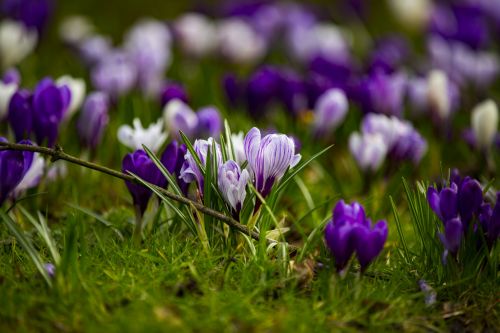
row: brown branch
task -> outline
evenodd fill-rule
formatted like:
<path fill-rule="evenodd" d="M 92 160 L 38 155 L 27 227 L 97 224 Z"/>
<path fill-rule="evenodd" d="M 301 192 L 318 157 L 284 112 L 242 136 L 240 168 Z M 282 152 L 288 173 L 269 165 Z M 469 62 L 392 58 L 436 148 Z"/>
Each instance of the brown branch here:
<path fill-rule="evenodd" d="M 103 166 L 98 164 L 86 161 L 75 157 L 64 152 L 60 145 L 53 148 L 22 144 L 5 142 L 0 142 L 0 151 L 5 150 L 30 151 L 46 155 L 51 157 L 52 161 L 62 160 L 94 170 L 123 180 L 137 183 L 144 186 L 132 176 Z M 157 187 L 155 188 L 167 197 L 182 204 L 193 206 L 197 210 L 207 215 L 209 215 L 221 221 L 234 229 L 259 241 L 260 237 L 259 233 L 250 230 L 244 225 L 232 218 L 212 209 L 207 207 L 200 203 L 179 195 L 173 193 L 163 188 Z M 289 246 L 292 251 L 297 251 L 296 247 L 289 245 Z"/>

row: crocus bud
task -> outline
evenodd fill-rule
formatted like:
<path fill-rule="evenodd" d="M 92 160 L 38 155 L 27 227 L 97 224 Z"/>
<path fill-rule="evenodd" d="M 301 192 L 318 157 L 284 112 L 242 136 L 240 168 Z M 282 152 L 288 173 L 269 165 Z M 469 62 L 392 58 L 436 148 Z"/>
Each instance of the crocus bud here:
<path fill-rule="evenodd" d="M 170 173 L 177 179 L 177 183 L 182 192 L 187 195 L 188 186 L 189 184 L 185 182 L 179 177 L 183 164 L 185 160 L 185 156 L 187 152 L 187 148 L 185 144 L 180 144 L 175 140 L 166 146 L 166 147 L 161 157 L 161 162 Z"/>
<path fill-rule="evenodd" d="M 197 132 L 199 137 L 215 137 L 215 138 L 219 137 L 222 129 L 222 121 L 221 116 L 217 108 L 213 107 L 204 107 L 197 112 L 198 121 L 198 125 Z"/>
<path fill-rule="evenodd" d="M 301 154 L 296 154 L 295 143 L 291 138 L 283 134 L 268 134 L 262 138 L 260 130 L 254 127 L 246 135 L 244 141 L 244 148 L 247 161 L 251 172 L 255 187 L 259 191 L 263 197 L 267 196 L 270 192 L 274 183 L 280 180 L 288 169 L 292 168 L 298 164 L 301 158 Z"/>
<path fill-rule="evenodd" d="M 343 91 L 338 89 L 330 89 L 323 94 L 318 100 L 315 107 L 314 130 L 316 134 L 322 136 L 334 130 L 344 119 L 348 110 L 348 101 Z"/>
<path fill-rule="evenodd" d="M 148 128 L 144 128 L 139 118 L 135 118 L 133 121 L 133 128 L 128 125 L 122 125 L 119 129 L 117 135 L 120 142 L 126 146 L 134 150 L 142 149 L 143 145 L 152 151 L 157 152 L 167 138 L 167 133 L 163 132 L 163 127 L 164 127 L 162 119 L 160 119 L 155 123 L 151 124 Z"/>
<path fill-rule="evenodd" d="M 115 98 L 130 91 L 137 81 L 137 67 L 128 55 L 123 52 L 114 52 L 107 55 L 99 61 L 97 65 L 92 70 L 91 77 L 93 84 L 98 90 L 103 91 Z"/>
<path fill-rule="evenodd" d="M 231 157 L 232 155 L 231 159 L 235 160 L 241 167 L 246 160 L 246 158 L 244 144 L 244 135 L 243 131 L 238 133 L 232 133 L 231 136 L 231 146 L 229 142 L 228 141 L 228 146 L 227 150 L 230 151 Z"/>
<path fill-rule="evenodd" d="M 199 139 L 194 142 L 193 147 L 203 167 L 209 162 L 207 158 L 209 152 L 215 159 L 217 169 L 222 163 L 222 155 L 219 144 L 214 142 L 214 138 L 210 138 L 207 140 L 199 140 Z M 186 183 L 197 182 L 200 193 L 203 193 L 204 185 L 204 176 L 194 158 L 189 151 L 185 155 L 185 160 L 183 165 L 181 169 L 179 178 L 186 182 Z M 211 148 L 215 145 L 215 151 Z"/>
<path fill-rule="evenodd" d="M 198 124 L 198 119 L 196 113 L 185 103 L 178 99 L 173 99 L 164 107 L 163 114 L 165 125 L 169 132 L 175 137 L 179 137 L 179 130 L 189 137 L 193 137 L 195 135 Z"/>
<path fill-rule="evenodd" d="M 492 144 L 495 138 L 498 129 L 499 115 L 498 109 L 496 103 L 492 100 L 488 100 L 481 103 L 474 108 L 472 112 L 471 119 L 471 123 L 474 134 L 476 141 L 477 147 L 483 150 L 487 150 Z"/>
<path fill-rule="evenodd" d="M 84 79 L 77 79 L 67 75 L 66 75 L 59 78 L 55 83 L 59 86 L 65 86 L 69 89 L 70 93 L 70 100 L 68 108 L 64 114 L 64 119 L 68 121 L 71 117 L 81 106 L 85 97 L 86 87 Z"/>
<path fill-rule="evenodd" d="M 17 91 L 18 85 L 15 83 L 9 83 L 7 84 L 1 81 L 0 82 L 0 121 L 4 119 L 6 116 L 8 112 L 10 102 L 12 97 L 15 93 Z"/>
<path fill-rule="evenodd" d="M 137 150 L 134 152 L 126 155 L 122 162 L 122 173 L 132 173 L 145 181 L 158 186 L 163 187 L 166 185 L 166 179 L 155 164 L 143 150 Z M 141 214 L 143 214 L 147 207 L 150 198 L 152 194 L 152 191 L 143 185 L 128 181 L 125 181 L 127 187 L 133 199 L 134 206 L 138 208 Z"/>
<path fill-rule="evenodd" d="M 175 21 L 173 27 L 176 38 L 184 52 L 190 55 L 197 57 L 205 56 L 211 53 L 215 50 L 217 41 L 217 32 L 215 26 L 206 16 L 196 13 L 186 13 Z"/>
<path fill-rule="evenodd" d="M 361 134 L 357 133 L 352 133 L 349 139 L 349 148 L 359 167 L 366 172 L 368 171 L 373 172 L 377 171 L 383 163 L 388 152 L 388 147 L 383 136 L 379 133 L 365 133 Z"/>
<path fill-rule="evenodd" d="M 77 130 L 80 138 L 80 142 L 85 146 L 94 150 L 100 142 L 102 138 L 109 121 L 108 111 L 110 102 L 108 97 L 105 93 L 99 92 L 94 92 L 89 94 L 84 103 L 77 124 Z"/>
<path fill-rule="evenodd" d="M 0 207 L 23 179 L 30 167 L 33 161 L 33 152 L 28 152 L 9 150 L 0 151 Z M 6 138 L 0 137 L 0 141 L 7 142 Z M 22 144 L 31 144 L 27 141 L 21 141 Z"/>
<path fill-rule="evenodd" d="M 449 81 L 447 75 L 442 71 L 438 70 L 434 70 L 429 73 L 428 78 L 428 87 L 427 92 L 430 106 L 440 121 L 447 120 L 451 113 L 451 108 L 449 94 Z"/>
<path fill-rule="evenodd" d="M 175 83 L 168 83 L 163 86 L 163 87 L 160 93 L 161 95 L 161 103 L 162 107 L 163 107 L 168 104 L 171 100 L 177 99 L 187 104 L 188 102 L 188 97 L 187 93 L 182 85 Z"/>
<path fill-rule="evenodd" d="M 3 68 L 8 68 L 20 62 L 33 51 L 37 43 L 37 32 L 29 29 L 19 22 L 8 20 L 3 20 L 0 24 L 0 63 Z"/>
<path fill-rule="evenodd" d="M 229 204 L 236 213 L 240 212 L 246 196 L 246 186 L 250 177 L 246 169 L 242 171 L 237 163 L 231 160 L 219 166 L 218 173 L 218 187 L 227 203 Z"/>
<path fill-rule="evenodd" d="M 29 137 L 33 129 L 33 120 L 32 97 L 31 93 L 28 90 L 22 89 L 14 93 L 10 100 L 8 112 L 8 118 L 10 126 L 14 132 L 15 136 L 18 141 Z"/>

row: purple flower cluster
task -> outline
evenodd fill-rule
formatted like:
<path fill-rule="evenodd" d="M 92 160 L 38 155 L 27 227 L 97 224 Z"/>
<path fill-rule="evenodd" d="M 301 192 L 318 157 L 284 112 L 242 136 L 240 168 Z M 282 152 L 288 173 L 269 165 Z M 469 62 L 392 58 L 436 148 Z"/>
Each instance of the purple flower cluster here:
<path fill-rule="evenodd" d="M 337 270 L 341 272 L 345 271 L 351 257 L 355 252 L 362 269 L 363 272 L 373 260 L 379 255 L 383 248 L 388 234 L 387 221 L 381 220 L 372 226 L 370 219 L 366 217 L 364 209 L 359 203 L 355 202 L 351 204 L 346 204 L 342 199 L 336 205 L 333 211 L 333 218 L 327 225 L 325 229 L 325 241 L 327 245 L 334 257 Z"/>
<path fill-rule="evenodd" d="M 443 259 L 445 260 L 448 254 L 457 255 L 463 238 L 467 234 L 471 227 L 476 233 L 478 225 L 474 222 L 479 221 L 490 248 L 500 235 L 500 201 L 498 200 L 500 193 L 497 193 L 497 201 L 494 207 L 484 199 L 481 186 L 478 181 L 469 177 L 462 178 L 455 172 L 450 181 L 449 185 L 439 190 L 432 186 L 428 188 L 427 195 L 428 204 L 443 223 L 444 227 L 444 231 L 438 235 L 445 248 Z"/>
<path fill-rule="evenodd" d="M 27 139 L 34 135 L 38 144 L 42 144 L 46 142 L 48 146 L 53 146 L 58 138 L 59 130 L 59 126 L 71 102 L 71 90 L 65 85 L 58 86 L 49 78 L 45 78 L 38 83 L 33 92 L 23 89 L 18 90 L 12 97 L 9 104 L 8 118 L 10 125 L 13 130 L 17 140 Z"/>
<path fill-rule="evenodd" d="M 418 164 L 425 153 L 427 149 L 427 144 L 423 137 L 417 132 L 409 122 L 401 120 L 393 116 L 389 117 L 384 115 L 369 113 L 363 120 L 361 133 L 353 133 L 350 138 L 349 143 L 349 147 L 353 155 L 361 169 L 375 171 L 380 167 L 386 157 L 389 157 L 393 162 L 409 161 Z"/>

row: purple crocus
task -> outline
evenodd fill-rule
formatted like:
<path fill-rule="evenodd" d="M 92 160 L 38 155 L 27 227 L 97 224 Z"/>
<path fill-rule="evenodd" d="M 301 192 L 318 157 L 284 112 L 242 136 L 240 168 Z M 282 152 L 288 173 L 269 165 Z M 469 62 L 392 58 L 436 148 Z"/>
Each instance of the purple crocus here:
<path fill-rule="evenodd" d="M 19 140 L 29 137 L 33 132 L 39 145 L 46 141 L 48 146 L 53 146 L 58 136 L 59 130 L 59 125 L 62 120 L 63 116 L 69 105 L 70 101 L 70 92 L 67 86 L 58 87 L 50 78 L 45 78 L 38 83 L 32 95 L 28 90 L 21 89 L 13 95 L 9 105 L 9 122 L 14 131 L 16 138 Z"/>
<path fill-rule="evenodd" d="M 344 120 L 348 110 L 348 102 L 347 98 L 342 90 L 333 88 L 322 94 L 316 103 L 314 121 L 314 130 L 317 136 L 323 136 L 328 134 L 334 130 Z"/>
<path fill-rule="evenodd" d="M 480 210 L 479 218 L 483 231 L 485 232 L 488 245 L 492 249 L 493 245 L 500 236 L 500 192 L 497 192 L 496 197 L 496 203 L 493 208 L 489 203 L 483 203 Z"/>
<path fill-rule="evenodd" d="M 246 158 L 248 162 L 255 187 L 263 197 L 266 197 L 270 192 L 275 182 L 279 181 L 288 169 L 293 167 L 298 164 L 301 158 L 301 154 L 295 154 L 296 150 L 294 141 L 286 135 L 282 134 L 269 134 L 262 137 L 260 130 L 254 127 L 246 135 L 244 141 L 244 147 Z"/>
<path fill-rule="evenodd" d="M 77 125 L 77 130 L 82 144 L 88 148 L 95 149 L 102 139 L 104 131 L 108 124 L 109 120 L 108 110 L 110 102 L 107 94 L 100 92 L 94 92 L 89 94 L 84 103 L 82 109 Z"/>
<path fill-rule="evenodd" d="M 337 270 L 342 274 L 355 251 L 362 270 L 363 272 L 368 266 L 381 252 L 387 238 L 388 230 L 386 221 L 381 220 L 372 227 L 371 220 L 366 217 L 363 207 L 358 203 L 346 204 L 342 199 L 336 205 L 333 211 L 333 217 L 331 222 L 326 225 L 325 232 L 325 242 L 335 258 Z"/>
<path fill-rule="evenodd" d="M 250 177 L 248 172 L 245 168 L 242 172 L 240 166 L 235 162 L 230 160 L 219 166 L 218 173 L 218 187 L 227 203 L 228 203 L 237 215 L 239 213 L 243 205 L 246 195 L 246 187 Z"/>
<path fill-rule="evenodd" d="M 20 85 L 21 81 L 21 76 L 19 72 L 16 68 L 8 68 L 4 73 L 1 80 L 4 84 L 14 84 L 18 86 Z"/>
<path fill-rule="evenodd" d="M 215 160 L 217 169 L 222 163 L 222 155 L 219 144 L 215 142 L 213 138 L 210 138 L 206 140 L 196 140 L 193 145 L 194 150 L 201 163 L 201 166 L 206 167 L 207 163 L 209 163 L 208 157 L 209 151 Z M 179 177 L 186 183 L 197 182 L 200 195 L 203 193 L 204 185 L 204 176 L 192 154 L 188 151 L 185 155 L 185 160 L 181 169 Z M 215 145 L 215 152 L 211 149 Z"/>
<path fill-rule="evenodd" d="M 32 152 L 28 152 L 9 150 L 0 151 L 0 206 L 2 205 L 12 192 L 22 180 L 28 171 L 33 161 L 34 153 Z M 20 141 L 19 144 L 32 144 L 28 141 Z M 6 138 L 0 137 L 0 142 L 7 142 Z"/>
<path fill-rule="evenodd" d="M 217 108 L 210 106 L 199 109 L 197 113 L 198 123 L 197 131 L 198 137 L 213 137 L 217 138 L 220 134 L 222 129 L 222 119 L 220 114 Z"/>
<path fill-rule="evenodd" d="M 154 163 L 149 157 L 145 151 L 141 150 L 136 150 L 135 152 L 127 154 L 122 161 L 122 173 L 132 173 L 145 181 L 163 188 L 166 184 L 166 179 Z M 152 194 L 152 191 L 141 184 L 133 183 L 135 182 L 125 181 L 127 187 L 133 199 L 134 206 L 138 209 L 138 212 L 142 215 L 146 209 L 150 198 Z"/>
<path fill-rule="evenodd" d="M 266 66 L 253 73 L 248 80 L 246 87 L 246 95 L 248 111 L 254 117 L 259 117 L 263 115 L 270 103 L 276 99 L 279 95 L 281 80 L 280 72 L 275 68 L 268 66 Z"/>
<path fill-rule="evenodd" d="M 181 179 L 179 177 L 182 166 L 185 160 L 184 157 L 187 151 L 187 148 L 185 144 L 180 144 L 175 140 L 167 145 L 160 159 L 163 164 L 170 174 L 174 175 L 177 179 L 177 183 L 182 192 L 187 195 L 188 184 Z"/>
<path fill-rule="evenodd" d="M 21 21 L 27 27 L 36 29 L 40 34 L 44 28 L 53 10 L 53 1 L 49 0 L 4 0 L 0 7 L 0 12 L 9 17 L 17 21 Z"/>
<path fill-rule="evenodd" d="M 111 97 L 115 98 L 130 91 L 136 83 L 138 73 L 137 71 L 137 67 L 128 54 L 119 51 L 115 51 L 107 55 L 99 61 L 97 65 L 92 70 L 91 77 L 94 87 L 101 91 L 108 93 Z"/>
<path fill-rule="evenodd" d="M 189 105 L 178 99 L 173 99 L 164 106 L 163 112 L 163 116 L 165 127 L 169 130 L 171 135 L 175 137 L 179 137 L 179 131 L 181 131 L 187 136 L 191 138 L 195 136 L 198 126 L 198 118 L 195 112 L 191 109 Z"/>
<path fill-rule="evenodd" d="M 361 106 L 365 113 L 369 113 L 371 112 L 397 116 L 399 117 L 402 115 L 403 111 L 404 96 L 406 91 L 406 76 L 401 73 L 388 74 L 379 69 L 361 80 L 354 92 L 354 98 Z"/>
<path fill-rule="evenodd" d="M 403 62 L 409 53 L 409 49 L 407 41 L 403 37 L 397 36 L 389 36 L 376 42 L 375 50 L 370 54 L 369 65 L 370 71 L 381 69 L 388 73 L 394 72 Z"/>
<path fill-rule="evenodd" d="M 468 177 L 462 179 L 455 177 L 455 180 L 451 182 L 450 186 L 444 188 L 439 191 L 433 187 L 429 187 L 427 193 L 427 198 L 429 205 L 443 223 L 444 227 L 444 232 L 439 234 L 440 239 L 445 248 L 443 258 L 444 262 L 449 252 L 456 257 L 461 241 L 462 237 L 468 229 L 470 220 L 479 214 L 483 200 L 482 190 L 480 184 L 475 180 Z"/>
<path fill-rule="evenodd" d="M 241 97 L 242 99 L 242 94 L 243 88 L 241 83 L 235 75 L 231 73 L 228 73 L 223 76 L 222 81 L 222 86 L 224 90 L 227 99 L 231 106 L 235 107 L 239 104 Z"/>
<path fill-rule="evenodd" d="M 187 104 L 188 102 L 188 96 L 186 91 L 182 85 L 177 83 L 171 82 L 169 82 L 164 85 L 160 92 L 161 104 L 163 107 L 168 104 L 171 100 L 177 99 Z"/>

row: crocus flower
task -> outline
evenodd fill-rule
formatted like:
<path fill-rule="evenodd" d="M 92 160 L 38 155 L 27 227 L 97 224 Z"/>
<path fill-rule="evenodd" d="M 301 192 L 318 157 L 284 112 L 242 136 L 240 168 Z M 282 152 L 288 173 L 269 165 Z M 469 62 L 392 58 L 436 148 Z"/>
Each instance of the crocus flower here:
<path fill-rule="evenodd" d="M 231 155 L 231 159 L 235 160 L 241 167 L 246 160 L 246 158 L 244 144 L 244 135 L 243 131 L 238 133 L 232 133 L 231 136 L 231 143 L 232 145 L 230 146 L 228 141 L 228 146 L 227 151 L 229 151 Z"/>
<path fill-rule="evenodd" d="M 215 138 L 219 137 L 222 129 L 222 119 L 220 114 L 217 108 L 213 107 L 203 107 L 196 113 L 198 120 L 197 132 L 199 137 L 215 137 Z"/>
<path fill-rule="evenodd" d="M 133 127 L 125 125 L 120 126 L 117 135 L 119 141 L 126 146 L 134 150 L 141 150 L 143 145 L 145 146 L 153 152 L 157 152 L 167 138 L 167 133 L 163 132 L 163 120 L 159 119 L 156 123 L 152 123 L 148 128 L 144 128 L 139 118 L 135 118 L 133 121 Z"/>
<path fill-rule="evenodd" d="M 42 32 L 46 25 L 48 20 L 52 13 L 53 9 L 53 2 L 50 0 L 4 0 L 0 6 L 0 12 L 3 12 L 7 16 L 14 20 L 22 22 L 27 28 L 35 29 L 38 33 Z"/>
<path fill-rule="evenodd" d="M 183 164 L 185 160 L 184 156 L 185 156 L 187 152 L 187 148 L 185 144 L 180 144 L 175 140 L 167 145 L 161 157 L 161 162 L 170 173 L 176 177 L 178 186 L 185 195 L 187 195 L 188 186 L 189 184 L 185 182 L 181 179 L 179 177 Z"/>
<path fill-rule="evenodd" d="M 95 149 L 102 139 L 105 129 L 108 125 L 109 119 L 108 111 L 110 102 L 108 97 L 105 93 L 99 92 L 94 92 L 89 94 L 84 103 L 77 124 L 77 130 L 80 138 L 80 142 L 85 146 L 90 148 Z"/>
<path fill-rule="evenodd" d="M 369 134 L 371 133 L 365 133 L 361 134 L 356 132 L 352 134 L 349 139 L 349 148 L 359 167 L 366 172 L 376 172 L 380 167 L 384 161 L 388 152 L 388 147 L 383 136 L 379 133 Z"/>
<path fill-rule="evenodd" d="M 428 75 L 428 99 L 432 114 L 435 120 L 441 123 L 448 120 L 455 108 L 453 103 L 455 94 L 454 89 L 456 89 L 445 73 L 439 70 L 432 70 Z"/>
<path fill-rule="evenodd" d="M 336 89 L 331 89 L 326 92 L 320 97 L 316 103 L 314 122 L 314 130 L 316 134 L 322 136 L 334 130 L 344 119 L 348 110 L 348 103 L 347 98 L 342 90 Z"/>
<path fill-rule="evenodd" d="M 44 266 L 44 268 L 50 278 L 55 278 L 56 270 L 56 268 L 54 264 L 50 263 L 45 263 Z"/>
<path fill-rule="evenodd" d="M 145 181 L 163 188 L 166 184 L 166 179 L 144 150 L 139 149 L 132 153 L 127 154 L 122 161 L 122 172 L 127 173 L 132 173 Z M 133 199 L 133 203 L 142 215 L 146 209 L 150 198 L 152 194 L 152 191 L 141 184 L 137 184 L 129 181 L 125 181 L 127 187 Z"/>
<path fill-rule="evenodd" d="M 170 64 L 172 59 L 171 48 L 171 35 L 165 24 L 155 20 L 150 19 L 143 20 L 134 25 L 125 37 L 125 48 L 131 59 L 137 68 L 138 82 L 141 88 L 147 92 L 153 92 L 158 91 L 165 71 Z"/>
<path fill-rule="evenodd" d="M 432 1 L 428 0 L 390 0 L 389 4 L 395 18 L 402 24 L 412 29 L 420 29 L 425 26 L 428 22 L 431 16 L 432 10 Z"/>
<path fill-rule="evenodd" d="M 254 31 L 252 27 L 242 19 L 232 18 L 221 22 L 217 28 L 217 41 L 218 49 L 223 57 L 224 57 L 235 63 L 244 64 L 253 63 L 263 57 L 266 51 L 266 44 L 264 39 Z"/>
<path fill-rule="evenodd" d="M 70 100 L 69 105 L 67 109 L 64 114 L 64 119 L 69 120 L 72 116 L 81 106 L 83 102 L 85 97 L 86 87 L 84 79 L 79 79 L 66 75 L 57 79 L 56 84 L 61 87 L 65 86 L 69 89 L 70 93 Z"/>
<path fill-rule="evenodd" d="M 11 193 L 19 184 L 21 182 L 28 171 L 33 161 L 33 152 L 28 152 L 8 150 L 0 151 L 0 206 L 4 203 Z M 0 137 L 0 142 L 7 142 L 6 138 Z M 28 141 L 21 141 L 20 144 L 32 144 Z"/>
<path fill-rule="evenodd" d="M 9 106 L 11 99 L 17 90 L 19 86 L 15 83 L 5 83 L 2 81 L 0 81 L 0 121 L 4 119 L 7 116 L 8 112 Z"/>
<path fill-rule="evenodd" d="M 432 209 L 443 223 L 444 227 L 444 232 L 439 234 L 440 239 L 445 248 L 443 256 L 444 263 L 449 252 L 456 257 L 460 245 L 463 234 L 468 230 L 468 226 L 471 219 L 479 214 L 483 200 L 482 190 L 480 184 L 475 180 L 467 177 L 462 179 L 455 177 L 449 187 L 445 187 L 440 192 L 433 187 L 429 187 L 427 193 L 427 200 L 431 209 Z"/>
<path fill-rule="evenodd" d="M 21 140 L 27 137 L 31 134 L 33 127 L 32 97 L 31 93 L 28 90 L 22 89 L 14 93 L 10 100 L 9 106 L 8 117 L 9 123 L 13 131 L 17 140 Z"/>
<path fill-rule="evenodd" d="M 78 15 L 65 17 L 59 27 L 59 35 L 62 41 L 72 46 L 76 46 L 87 38 L 91 37 L 94 32 L 94 27 L 87 17 Z"/>
<path fill-rule="evenodd" d="M 201 140 L 199 139 L 194 142 L 193 147 L 203 167 L 205 167 L 210 161 L 207 159 L 209 151 L 215 160 L 217 169 L 222 163 L 222 155 L 219 144 L 214 142 L 214 138 L 209 138 L 206 140 Z M 204 176 L 194 158 L 188 150 L 185 156 L 185 160 L 180 172 L 179 178 L 187 183 L 196 182 L 198 186 L 201 195 L 203 193 L 204 185 Z M 215 144 L 215 153 L 212 148 Z"/>
<path fill-rule="evenodd" d="M 279 95 L 280 91 L 280 85 L 282 81 L 281 74 L 278 69 L 270 66 L 265 66 L 254 72 L 250 77 L 246 85 L 246 97 L 248 110 L 251 115 L 255 117 L 262 116 L 271 102 L 275 100 Z"/>
<path fill-rule="evenodd" d="M 497 192 L 496 197 L 496 203 L 493 208 L 489 203 L 483 203 L 480 211 L 479 218 L 483 231 L 485 232 L 487 241 L 490 248 L 492 248 L 494 243 L 500 236 L 500 192 Z"/>
<path fill-rule="evenodd" d="M 369 114 L 363 119 L 362 126 L 362 130 L 365 134 L 369 133 L 371 134 L 378 133 L 382 135 L 388 148 L 388 156 L 395 161 L 402 161 L 407 160 L 411 161 L 415 164 L 418 164 L 427 150 L 427 144 L 423 137 L 414 129 L 410 122 L 405 121 L 393 116 L 389 117 L 381 114 Z"/>
<path fill-rule="evenodd" d="M 386 72 L 391 73 L 395 71 L 403 62 L 409 53 L 409 50 L 407 42 L 404 38 L 397 36 L 390 36 L 379 40 L 376 43 L 374 51 L 370 54 L 369 65 L 370 71 L 375 71 L 380 69 Z"/>
<path fill-rule="evenodd" d="M 350 205 L 341 200 L 336 205 L 333 211 L 333 217 L 331 222 L 326 225 L 325 232 L 325 242 L 335 258 L 337 270 L 342 273 L 345 269 L 352 255 L 356 252 L 362 271 L 379 255 L 382 250 L 387 237 L 388 231 L 386 221 L 379 221 L 372 228 L 371 221 L 366 216 L 363 208 L 359 203 L 355 202 Z"/>
<path fill-rule="evenodd" d="M 19 86 L 21 82 L 21 76 L 19 72 L 16 68 L 8 68 L 4 73 L 1 80 L 4 84 L 15 84 Z"/>
<path fill-rule="evenodd" d="M 238 105 L 242 96 L 243 87 L 241 83 L 235 75 L 231 73 L 226 73 L 222 79 L 222 85 L 226 96 L 230 105 L 234 107 Z"/>
<path fill-rule="evenodd" d="M 172 99 L 169 103 L 165 105 L 163 112 L 163 117 L 165 126 L 171 134 L 175 137 L 179 137 L 179 130 L 189 137 L 193 137 L 195 135 L 198 124 L 198 118 L 195 112 L 185 103 L 178 99 Z"/>
<path fill-rule="evenodd" d="M 281 80 L 279 92 L 278 96 L 281 101 L 291 115 L 296 116 L 306 110 L 308 106 L 308 102 L 307 85 L 304 79 L 298 74 L 292 71 L 288 70 L 286 71 L 282 71 L 281 76 Z"/>
<path fill-rule="evenodd" d="M 186 91 L 182 85 L 175 83 L 166 83 L 161 90 L 160 95 L 161 100 L 161 104 L 163 107 L 168 104 L 171 100 L 177 99 L 187 104 L 188 102 L 188 96 Z"/>
<path fill-rule="evenodd" d="M 6 68 L 13 66 L 21 61 L 33 51 L 37 43 L 37 32 L 29 29 L 19 22 L 8 20 L 4 20 L 0 22 L 0 63 L 1 67 Z"/>
<path fill-rule="evenodd" d="M 93 35 L 88 37 L 81 41 L 77 46 L 78 53 L 80 57 L 85 64 L 89 66 L 93 66 L 99 63 L 101 60 L 106 58 L 113 53 L 111 39 L 107 37 L 98 35 Z M 132 76 L 130 73 L 126 76 Z M 127 72 L 131 70 L 127 68 Z M 135 74 L 132 75 L 135 76 Z"/>
<path fill-rule="evenodd" d="M 279 181 L 288 169 L 293 167 L 298 164 L 301 158 L 301 154 L 295 154 L 296 149 L 294 141 L 289 137 L 283 134 L 268 134 L 262 138 L 260 130 L 254 127 L 249 131 L 245 137 L 244 142 L 245 155 L 249 165 L 254 185 L 263 197 L 267 196 L 270 192 L 275 182 Z"/>
<path fill-rule="evenodd" d="M 246 196 L 246 186 L 250 177 L 247 170 L 245 169 L 241 172 L 240 166 L 235 162 L 230 160 L 219 166 L 218 173 L 218 187 L 227 203 L 229 204 L 236 213 L 240 212 Z"/>
<path fill-rule="evenodd" d="M 38 144 L 42 144 L 46 139 L 48 147 L 54 145 L 59 133 L 59 125 L 63 118 L 64 114 L 69 107 L 70 99 L 70 90 L 65 86 L 58 87 L 50 78 L 45 78 L 38 83 L 33 93 L 32 105 L 33 111 L 33 128 Z"/>
<path fill-rule="evenodd" d="M 471 123 L 477 147 L 482 150 L 488 150 L 493 143 L 498 130 L 499 114 L 497 106 L 495 102 L 491 100 L 488 100 L 481 103 L 474 108 L 471 115 Z"/>
<path fill-rule="evenodd" d="M 130 91 L 136 83 L 138 75 L 137 67 L 128 54 L 118 51 L 109 54 L 102 58 L 92 70 L 91 77 L 94 87 L 109 94 L 111 96 L 115 98 Z"/>
<path fill-rule="evenodd" d="M 402 114 L 404 105 L 403 105 L 406 88 L 406 84 L 407 80 L 405 75 L 401 73 L 388 74 L 379 68 L 362 80 L 355 89 L 355 98 L 360 104 L 364 112 L 367 113 L 373 112 L 396 116 L 400 117 Z"/>
<path fill-rule="evenodd" d="M 45 170 L 45 159 L 38 153 L 34 153 L 32 162 L 21 181 L 12 192 L 11 196 L 16 198 L 21 196 L 26 191 L 39 185 Z"/>
<path fill-rule="evenodd" d="M 202 57 L 211 54 L 216 49 L 217 43 L 217 30 L 214 23 L 210 21 L 211 20 L 202 14 L 194 13 L 186 13 L 177 19 L 174 23 L 173 28 L 175 36 L 183 51 L 187 54 L 196 57 Z"/>

